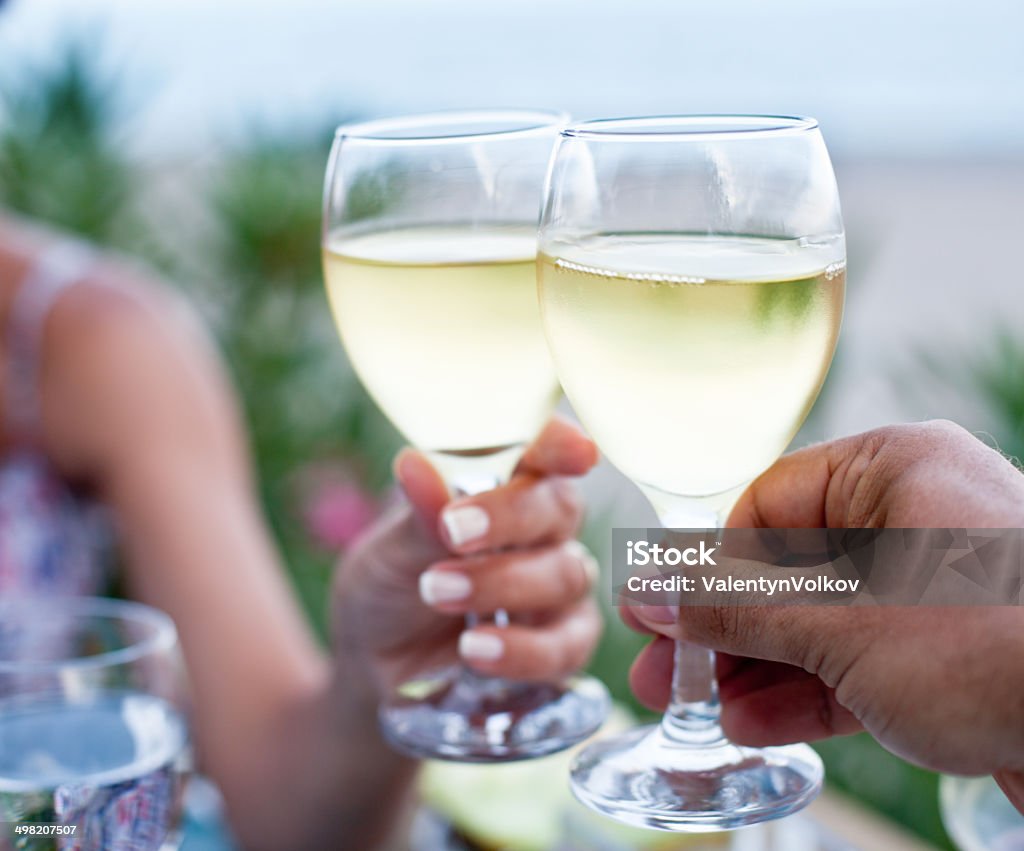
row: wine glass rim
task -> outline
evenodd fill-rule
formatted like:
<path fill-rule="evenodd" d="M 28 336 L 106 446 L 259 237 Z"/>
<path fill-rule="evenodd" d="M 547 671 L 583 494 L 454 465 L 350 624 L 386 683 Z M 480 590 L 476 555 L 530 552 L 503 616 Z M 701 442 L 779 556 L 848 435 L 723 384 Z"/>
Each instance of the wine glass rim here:
<path fill-rule="evenodd" d="M 171 650 L 177 644 L 177 631 L 173 621 L 166 613 L 144 604 L 128 601 L 96 597 L 40 598 L 27 597 L 0 601 L 0 635 L 8 618 L 4 616 L 4 609 L 16 609 L 22 612 L 38 612 L 41 619 L 51 620 L 55 617 L 67 617 L 69 624 L 84 623 L 94 619 L 105 619 L 142 624 L 145 628 L 145 634 L 121 647 L 86 656 L 68 656 L 57 659 L 0 659 L 0 674 L 15 673 L 46 673 L 60 670 L 105 668 L 131 663 L 150 655 Z"/>
<path fill-rule="evenodd" d="M 758 114 L 694 114 L 690 115 L 665 115 L 594 119 L 569 125 L 561 131 L 562 137 L 622 141 L 646 141 L 683 140 L 704 141 L 722 139 L 744 139 L 801 133 L 816 130 L 820 126 L 815 118 L 803 116 Z"/>
<path fill-rule="evenodd" d="M 335 132 L 336 140 L 345 139 L 397 145 L 455 142 L 462 143 L 483 139 L 506 138 L 536 135 L 565 127 L 571 118 L 564 111 L 509 108 L 494 109 L 448 110 L 370 120 L 340 125 Z M 493 128 L 479 129 L 481 125 L 494 124 Z"/>

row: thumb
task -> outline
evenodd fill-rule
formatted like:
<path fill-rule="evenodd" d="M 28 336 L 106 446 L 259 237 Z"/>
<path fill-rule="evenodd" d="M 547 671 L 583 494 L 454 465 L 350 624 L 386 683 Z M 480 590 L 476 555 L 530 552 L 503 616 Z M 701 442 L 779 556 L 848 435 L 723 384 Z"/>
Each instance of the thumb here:
<path fill-rule="evenodd" d="M 868 463 L 856 463 L 862 453 L 873 446 L 874 432 L 810 446 L 784 456 L 754 481 L 739 499 L 729 518 L 728 525 L 737 528 L 820 528 L 845 526 L 850 504 L 860 477 Z"/>
<path fill-rule="evenodd" d="M 396 456 L 393 467 L 394 475 L 412 508 L 418 523 L 431 538 L 439 541 L 438 531 L 440 513 L 450 499 L 449 491 L 442 477 L 424 455 L 410 448 L 405 448 Z"/>
<path fill-rule="evenodd" d="M 829 658 L 831 648 L 845 657 L 845 650 L 853 651 L 855 642 L 849 639 L 861 632 L 862 623 L 850 616 L 852 610 L 842 607 L 799 605 L 792 606 L 722 603 L 679 607 L 653 606 L 631 606 L 631 617 L 647 629 L 673 639 L 692 642 L 719 652 L 799 666 L 811 673 L 818 673 L 822 666 L 841 664 L 843 660 Z M 859 614 L 860 621 L 869 620 L 864 614 Z"/>

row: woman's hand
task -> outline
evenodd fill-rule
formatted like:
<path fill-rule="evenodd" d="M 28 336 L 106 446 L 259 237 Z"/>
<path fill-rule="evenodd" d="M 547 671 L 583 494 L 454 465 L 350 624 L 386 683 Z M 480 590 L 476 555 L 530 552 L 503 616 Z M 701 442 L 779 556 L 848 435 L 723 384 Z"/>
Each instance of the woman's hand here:
<path fill-rule="evenodd" d="M 596 576 L 596 562 L 574 538 L 582 516 L 582 506 L 569 477 L 584 475 L 598 459 L 595 445 L 570 423 L 555 419 L 527 451 L 509 483 L 490 492 L 452 500 L 441 477 L 421 454 L 407 448 L 397 457 L 394 472 L 408 500 L 359 542 L 337 571 L 334 595 L 334 629 L 337 654 L 371 675 L 378 689 L 388 690 L 420 672 L 461 660 L 480 673 L 523 679 L 555 679 L 583 667 L 595 646 L 600 632 L 599 612 L 589 593 Z M 464 616 L 472 611 L 487 616 L 499 608 L 508 611 L 512 623 L 503 629 L 488 622 L 466 632 Z"/>

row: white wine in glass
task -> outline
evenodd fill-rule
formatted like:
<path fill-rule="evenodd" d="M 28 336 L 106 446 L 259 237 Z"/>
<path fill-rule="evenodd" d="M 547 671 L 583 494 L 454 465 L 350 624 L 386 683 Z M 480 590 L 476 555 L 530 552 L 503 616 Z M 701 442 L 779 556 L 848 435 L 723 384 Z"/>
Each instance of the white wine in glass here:
<path fill-rule="evenodd" d="M 391 230 L 326 243 L 324 250 L 325 277 L 334 317 L 356 371 L 398 429 L 416 445 L 436 453 L 500 450 L 520 452 L 548 418 L 560 393 L 540 322 L 536 291 L 536 227 L 471 229 L 423 227 Z"/>
<path fill-rule="evenodd" d="M 578 413 L 607 456 L 658 504 L 677 494 L 726 494 L 759 474 L 785 449 L 805 417 L 824 379 L 836 344 L 842 313 L 845 273 L 836 244 L 801 245 L 799 241 L 677 234 L 608 235 L 565 249 L 559 258 L 543 255 L 539 264 L 546 318 L 561 379 Z M 658 272 L 668 268 L 685 270 L 685 274 Z"/>
<path fill-rule="evenodd" d="M 550 168 L 540 234 L 539 285 L 545 329 L 561 382 L 579 417 L 609 459 L 643 490 L 666 528 L 720 529 L 747 484 L 775 461 L 795 435 L 824 382 L 839 333 L 845 286 L 845 245 L 836 184 L 817 123 L 811 119 L 764 116 L 681 116 L 586 122 L 563 130 Z M 590 745 L 575 759 L 571 779 L 573 791 L 586 805 L 629 824 L 673 831 L 716 831 L 781 817 L 804 807 L 818 793 L 824 776 L 821 761 L 807 745 L 753 749 L 730 744 L 722 731 L 712 652 L 678 641 L 670 704 L 661 723 Z"/>
<path fill-rule="evenodd" d="M 411 443 L 427 452 L 454 492 L 472 495 L 507 481 L 528 443 L 536 437 L 560 395 L 542 330 L 536 288 L 537 227 L 545 172 L 563 115 L 529 111 L 448 112 L 339 127 L 331 154 L 325 186 L 323 260 L 330 302 L 338 330 L 358 375 L 378 404 Z M 383 732 L 396 747 L 417 756 L 486 763 L 534 757 L 567 748 L 594 732 L 607 714 L 608 694 L 596 680 L 583 676 L 559 682 L 517 682 L 476 675 L 453 661 L 450 665 L 416 673 L 385 698 L 379 712 Z M 491 615 L 502 626 L 507 614 L 480 612 L 466 620 Z"/>
<path fill-rule="evenodd" d="M 0 849 L 135 849 L 139 851 L 173 851 L 180 846 L 183 794 L 193 764 L 187 715 L 187 683 L 175 626 L 166 614 L 134 602 L 95 598 L 14 598 L 0 599 Z M 54 824 L 55 835 L 30 835 L 27 831 Z"/>

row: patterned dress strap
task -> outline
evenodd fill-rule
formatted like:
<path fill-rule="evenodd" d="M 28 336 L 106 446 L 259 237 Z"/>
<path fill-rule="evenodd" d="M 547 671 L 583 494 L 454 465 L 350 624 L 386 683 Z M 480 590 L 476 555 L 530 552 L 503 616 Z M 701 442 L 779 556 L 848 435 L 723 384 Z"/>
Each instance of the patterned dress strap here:
<path fill-rule="evenodd" d="M 41 423 L 40 372 L 42 338 L 47 317 L 60 295 L 72 285 L 82 280 L 96 261 L 96 252 L 83 242 L 65 239 L 52 245 L 40 254 L 23 279 L 14 297 L 9 317 L 6 422 L 12 434 L 19 440 L 30 442 L 37 436 Z"/>

